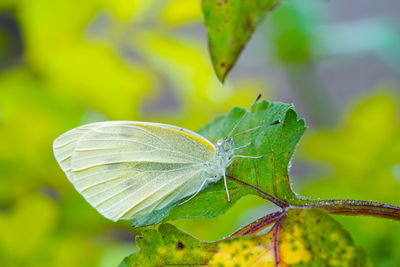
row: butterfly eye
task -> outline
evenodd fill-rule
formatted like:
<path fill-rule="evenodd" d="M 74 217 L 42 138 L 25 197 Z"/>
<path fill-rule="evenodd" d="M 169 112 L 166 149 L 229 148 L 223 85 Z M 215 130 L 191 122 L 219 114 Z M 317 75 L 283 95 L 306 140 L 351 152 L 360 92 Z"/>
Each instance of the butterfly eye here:
<path fill-rule="evenodd" d="M 223 144 L 223 148 L 226 152 L 227 151 L 231 150 L 234 146 L 234 142 L 233 138 L 228 138 Z"/>
<path fill-rule="evenodd" d="M 223 145 L 223 149 L 226 151 L 228 151 L 230 147 L 230 144 L 227 142 L 226 141 Z"/>

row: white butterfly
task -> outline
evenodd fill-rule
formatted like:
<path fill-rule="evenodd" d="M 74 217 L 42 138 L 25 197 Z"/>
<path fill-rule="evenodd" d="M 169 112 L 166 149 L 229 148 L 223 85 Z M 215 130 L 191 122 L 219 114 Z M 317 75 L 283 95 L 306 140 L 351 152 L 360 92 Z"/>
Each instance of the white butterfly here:
<path fill-rule="evenodd" d="M 81 126 L 71 130 L 60 136 L 54 142 L 53 147 L 55 156 L 62 169 L 80 194 L 105 217 L 114 221 L 122 219 L 131 219 L 139 215 L 145 215 L 154 210 L 162 209 L 186 197 L 191 196 L 186 202 L 190 200 L 209 184 L 224 178 L 228 199 L 230 201 L 226 180 L 225 170 L 236 157 L 251 158 L 260 158 L 233 154 L 237 150 L 246 147 L 251 144 L 236 148 L 234 139 L 230 137 L 234 130 L 248 112 L 247 111 L 232 130 L 227 138 L 217 141 L 215 145 L 197 133 L 185 129 L 170 125 L 158 123 L 123 121 L 109 121 L 93 123 Z M 244 132 L 257 129 L 266 125 L 262 125 Z"/>

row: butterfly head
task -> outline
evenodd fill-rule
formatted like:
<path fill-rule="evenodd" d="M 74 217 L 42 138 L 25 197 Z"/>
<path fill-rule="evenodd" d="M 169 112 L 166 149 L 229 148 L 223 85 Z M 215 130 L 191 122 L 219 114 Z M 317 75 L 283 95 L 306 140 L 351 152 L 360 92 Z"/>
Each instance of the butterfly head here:
<path fill-rule="evenodd" d="M 216 154 L 220 157 L 229 158 L 233 155 L 235 148 L 235 143 L 234 139 L 229 137 L 229 138 L 218 140 L 216 144 Z"/>

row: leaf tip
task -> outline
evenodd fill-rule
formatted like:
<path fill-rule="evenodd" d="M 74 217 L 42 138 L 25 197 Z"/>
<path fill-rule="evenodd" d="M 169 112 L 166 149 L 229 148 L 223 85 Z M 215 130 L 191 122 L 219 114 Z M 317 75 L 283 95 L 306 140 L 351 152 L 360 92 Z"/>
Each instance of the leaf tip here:
<path fill-rule="evenodd" d="M 224 62 L 216 62 L 212 65 L 214 65 L 214 69 L 218 79 L 222 84 L 224 84 L 227 76 L 229 72 L 233 65 L 227 67 L 227 64 Z"/>

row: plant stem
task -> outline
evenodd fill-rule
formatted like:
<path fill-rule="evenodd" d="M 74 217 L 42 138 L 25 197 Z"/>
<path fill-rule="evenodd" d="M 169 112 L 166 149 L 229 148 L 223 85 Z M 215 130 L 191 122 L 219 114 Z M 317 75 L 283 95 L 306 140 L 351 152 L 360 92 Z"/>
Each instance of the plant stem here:
<path fill-rule="evenodd" d="M 259 232 L 271 224 L 279 222 L 286 216 L 288 210 L 293 209 L 322 209 L 332 214 L 349 215 L 366 215 L 387 218 L 396 220 L 400 220 L 400 207 L 371 201 L 364 201 L 344 199 L 330 199 L 326 200 L 304 200 L 304 204 L 300 205 L 290 205 L 277 212 L 271 213 L 251 223 L 234 233 L 229 237 L 240 236 L 244 236 L 258 233 Z"/>
<path fill-rule="evenodd" d="M 241 184 L 258 192 L 264 198 L 270 201 L 282 209 L 282 211 L 285 215 L 287 209 L 302 209 L 319 208 L 333 214 L 350 215 L 364 215 L 387 218 L 396 220 L 400 220 L 400 207 L 392 205 L 371 201 L 367 201 L 344 199 L 311 200 L 307 199 L 299 199 L 301 204 L 292 205 L 275 197 L 265 192 L 261 189 L 240 180 L 234 177 L 227 175 L 229 179 Z M 269 219 L 268 215 L 254 222 L 255 223 L 264 218 L 268 221 Z M 265 223 L 264 227 L 268 225 Z"/>
<path fill-rule="evenodd" d="M 266 227 L 282 219 L 286 214 L 286 210 L 281 210 L 267 215 L 249 224 L 243 228 L 232 234 L 230 237 L 239 236 L 244 236 L 258 233 Z"/>
<path fill-rule="evenodd" d="M 274 253 L 275 265 L 273 266 L 278 267 L 280 266 L 280 262 L 279 245 L 279 234 L 281 226 L 281 223 L 284 217 L 283 215 L 282 217 L 278 219 L 278 220 L 273 227 L 273 229 L 272 229 L 274 234 L 273 245 Z"/>
<path fill-rule="evenodd" d="M 336 214 L 347 215 L 367 215 L 371 216 L 382 217 L 396 220 L 400 220 L 400 207 L 395 206 L 371 201 L 366 201 L 343 199 L 330 199 L 326 200 L 308 200 L 302 205 L 294 205 L 289 207 L 292 208 L 304 209 L 313 208 L 320 208 L 330 213 Z"/>

